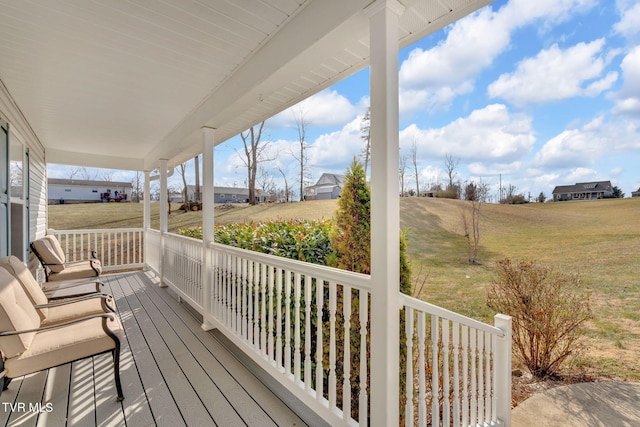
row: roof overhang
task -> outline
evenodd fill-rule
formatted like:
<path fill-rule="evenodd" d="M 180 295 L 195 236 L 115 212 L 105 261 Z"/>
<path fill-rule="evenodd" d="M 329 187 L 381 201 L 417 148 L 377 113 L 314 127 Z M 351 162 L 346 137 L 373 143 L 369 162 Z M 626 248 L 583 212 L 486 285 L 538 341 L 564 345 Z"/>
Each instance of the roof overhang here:
<path fill-rule="evenodd" d="M 27 2 L 0 0 L 0 35 L 0 79 L 45 148 L 47 162 L 135 170 L 153 170 L 163 158 L 172 166 L 191 158 L 202 151 L 200 129 L 204 126 L 216 128 L 216 145 L 366 67 L 369 60 L 369 25 L 363 11 L 372 0 L 264 0 L 244 6 L 225 1 L 113 2 L 73 2 L 46 0 Z M 400 19 L 399 47 L 405 47 L 487 4 L 490 0 L 406 0 L 404 12 Z"/>

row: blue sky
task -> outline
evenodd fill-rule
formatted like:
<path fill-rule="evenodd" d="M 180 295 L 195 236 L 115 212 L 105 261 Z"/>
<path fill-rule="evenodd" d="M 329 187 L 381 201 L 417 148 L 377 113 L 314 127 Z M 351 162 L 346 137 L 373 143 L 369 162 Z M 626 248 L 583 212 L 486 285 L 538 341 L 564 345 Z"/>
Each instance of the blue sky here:
<path fill-rule="evenodd" d="M 450 26 L 402 50 L 400 54 L 400 134 L 401 156 L 408 156 L 411 145 L 416 143 L 421 183 L 446 182 L 445 157 L 449 156 L 459 161 L 456 178 L 462 182 L 483 180 L 497 195 L 500 176 L 504 185 L 514 185 L 519 193 L 535 197 L 542 191 L 549 197 L 554 186 L 594 180 L 610 180 L 628 196 L 640 186 L 640 2 L 636 0 L 499 0 Z M 298 143 L 293 111 L 303 111 L 306 123 L 311 185 L 324 172 L 343 173 L 355 155 L 361 152 L 360 123 L 369 103 L 369 73 L 367 69 L 267 120 L 263 137 L 268 142 L 269 160 L 261 165 L 279 186 L 283 186 L 277 166 L 288 172 L 289 186 L 298 187 L 296 163 L 292 153 Z M 238 155 L 242 141 L 238 137 L 216 147 L 215 185 L 245 186 L 246 169 Z M 51 166 L 49 176 L 66 177 L 64 168 Z M 125 172 L 114 172 L 114 179 L 130 180 Z"/>

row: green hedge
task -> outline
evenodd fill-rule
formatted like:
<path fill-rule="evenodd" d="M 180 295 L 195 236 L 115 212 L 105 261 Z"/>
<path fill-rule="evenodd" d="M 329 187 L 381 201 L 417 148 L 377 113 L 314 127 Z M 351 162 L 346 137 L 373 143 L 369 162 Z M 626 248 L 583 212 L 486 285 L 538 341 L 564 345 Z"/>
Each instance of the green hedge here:
<path fill-rule="evenodd" d="M 293 219 L 261 223 L 250 222 L 238 224 L 221 225 L 215 227 L 215 242 L 231 246 L 259 252 L 317 264 L 326 265 L 327 256 L 332 252 L 329 235 L 332 225 L 331 220 L 309 220 Z M 202 239 L 202 228 L 198 227 L 179 229 L 179 234 L 193 238 Z"/>

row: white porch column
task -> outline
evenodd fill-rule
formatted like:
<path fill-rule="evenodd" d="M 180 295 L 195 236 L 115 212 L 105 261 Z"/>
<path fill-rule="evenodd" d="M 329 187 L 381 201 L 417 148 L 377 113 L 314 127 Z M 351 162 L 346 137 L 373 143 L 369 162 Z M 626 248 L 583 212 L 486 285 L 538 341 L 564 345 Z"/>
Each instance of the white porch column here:
<path fill-rule="evenodd" d="M 214 158 L 215 130 L 212 128 L 202 127 L 203 153 L 202 157 L 203 161 L 202 227 L 203 231 L 203 261 L 202 270 L 203 296 L 203 304 L 204 312 L 202 329 L 206 330 L 210 330 L 215 327 L 212 321 L 210 320 L 213 316 L 211 300 L 212 292 L 212 271 L 213 267 L 211 258 L 208 252 L 208 245 L 214 242 Z"/>
<path fill-rule="evenodd" d="M 143 243 L 143 251 L 145 259 L 145 263 L 148 265 L 149 244 L 148 243 L 148 232 L 150 228 L 150 172 L 145 170 L 144 175 L 144 186 L 143 190 L 144 194 L 143 203 L 143 234 L 144 238 Z"/>
<path fill-rule="evenodd" d="M 365 15 L 369 18 L 371 63 L 370 67 L 371 125 L 370 129 L 371 143 L 371 281 L 372 287 L 371 308 L 371 421 L 373 426 L 386 426 L 397 425 L 399 421 L 399 236 L 400 231 L 398 177 L 399 151 L 399 137 L 398 40 L 397 29 L 399 16 L 405 7 L 396 0 L 379 0 L 365 9 Z"/>
<path fill-rule="evenodd" d="M 168 286 L 164 282 L 164 263 L 165 243 L 164 236 L 168 229 L 168 205 L 167 182 L 167 159 L 160 159 L 160 201 L 159 199 L 160 207 L 160 260 L 160 287 L 164 287 Z"/>
<path fill-rule="evenodd" d="M 143 207 L 143 227 L 145 230 L 150 228 L 150 172 L 145 170 L 144 175 L 144 185 L 143 192 L 144 190 Z"/>

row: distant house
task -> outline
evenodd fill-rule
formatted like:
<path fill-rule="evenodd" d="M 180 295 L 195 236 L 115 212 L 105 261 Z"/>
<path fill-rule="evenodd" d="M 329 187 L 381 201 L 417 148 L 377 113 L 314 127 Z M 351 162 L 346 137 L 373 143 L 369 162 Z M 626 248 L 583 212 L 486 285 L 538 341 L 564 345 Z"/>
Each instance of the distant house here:
<path fill-rule="evenodd" d="M 322 200 L 337 199 L 340 195 L 344 182 L 345 175 L 323 173 L 314 186 L 307 187 L 305 198 L 307 200 Z"/>
<path fill-rule="evenodd" d="M 214 188 L 214 203 L 245 203 L 249 201 L 249 188 L 222 187 L 216 186 Z M 260 189 L 256 189 L 256 202 L 267 202 L 269 196 Z M 183 197 L 182 193 L 173 193 L 169 196 L 172 203 L 183 203 Z M 195 193 L 195 185 L 187 185 L 188 198 L 191 202 L 196 200 Z M 202 188 L 201 186 L 199 199 L 202 200 Z"/>
<path fill-rule="evenodd" d="M 81 203 L 98 203 L 104 201 L 130 201 L 133 187 L 131 182 L 96 181 L 90 180 L 60 179 L 49 178 L 47 182 L 48 184 L 48 204 Z"/>
<path fill-rule="evenodd" d="M 638 190 L 631 193 L 631 197 L 640 197 L 640 187 Z"/>
<path fill-rule="evenodd" d="M 592 200 L 613 197 L 613 187 L 610 181 L 600 181 L 598 182 L 593 182 L 577 183 L 573 185 L 556 186 L 553 191 L 553 201 L 579 200 Z"/>

